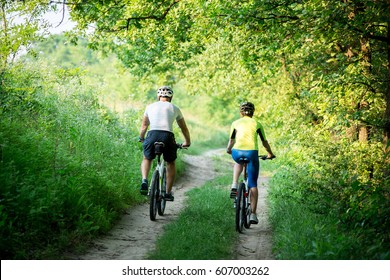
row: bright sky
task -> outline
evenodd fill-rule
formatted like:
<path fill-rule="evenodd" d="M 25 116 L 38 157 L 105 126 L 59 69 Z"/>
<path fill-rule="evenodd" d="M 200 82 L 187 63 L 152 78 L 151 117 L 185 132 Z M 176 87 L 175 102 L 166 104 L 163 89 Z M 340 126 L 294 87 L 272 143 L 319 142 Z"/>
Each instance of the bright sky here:
<path fill-rule="evenodd" d="M 71 30 L 72 28 L 76 26 L 76 24 L 70 20 L 70 16 L 69 15 L 68 10 L 65 6 L 65 15 L 63 20 L 61 24 L 61 21 L 63 16 L 63 12 L 62 7 L 56 12 L 48 12 L 44 17 L 52 26 L 53 27 L 48 30 L 52 34 L 57 34 L 62 33 L 62 32 Z"/>

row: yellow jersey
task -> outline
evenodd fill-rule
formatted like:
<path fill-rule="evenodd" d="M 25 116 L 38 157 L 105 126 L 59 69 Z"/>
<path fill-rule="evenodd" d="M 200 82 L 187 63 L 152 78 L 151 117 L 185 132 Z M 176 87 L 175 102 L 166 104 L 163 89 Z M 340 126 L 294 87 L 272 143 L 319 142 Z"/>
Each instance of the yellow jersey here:
<path fill-rule="evenodd" d="M 258 150 L 258 140 L 257 136 L 259 135 L 261 141 L 266 141 L 266 138 L 263 127 L 259 122 L 248 116 L 245 116 L 237 120 L 232 123 L 230 131 L 230 138 L 235 139 L 235 143 L 233 147 L 234 149 L 245 150 Z"/>

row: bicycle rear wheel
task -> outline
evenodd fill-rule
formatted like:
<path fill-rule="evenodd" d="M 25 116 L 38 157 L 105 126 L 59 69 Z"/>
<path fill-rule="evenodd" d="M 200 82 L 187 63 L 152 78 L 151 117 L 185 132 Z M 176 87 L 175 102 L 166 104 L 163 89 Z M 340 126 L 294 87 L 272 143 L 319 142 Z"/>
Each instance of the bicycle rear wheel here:
<path fill-rule="evenodd" d="M 244 195 L 245 191 L 245 187 L 244 183 L 241 183 L 239 186 L 237 194 L 236 209 L 236 217 L 235 221 L 236 225 L 236 230 L 241 233 L 243 232 L 243 229 L 246 216 L 245 196 Z"/>
<path fill-rule="evenodd" d="M 166 170 L 164 167 L 163 174 L 161 180 L 161 194 L 158 200 L 157 206 L 158 212 L 158 213 L 160 216 L 164 215 L 165 208 L 166 204 L 166 201 L 163 196 L 166 194 Z"/>
<path fill-rule="evenodd" d="M 244 201 L 245 207 L 245 213 L 243 213 L 244 217 L 243 215 L 244 223 L 244 227 L 248 229 L 251 225 L 250 220 L 250 216 L 252 212 L 251 213 L 250 198 L 250 190 L 245 191 L 245 197 Z"/>
<path fill-rule="evenodd" d="M 150 192 L 150 218 L 153 222 L 154 221 L 156 220 L 157 208 L 157 202 L 159 195 L 159 174 L 157 170 L 155 170 L 153 174 L 151 183 Z"/>

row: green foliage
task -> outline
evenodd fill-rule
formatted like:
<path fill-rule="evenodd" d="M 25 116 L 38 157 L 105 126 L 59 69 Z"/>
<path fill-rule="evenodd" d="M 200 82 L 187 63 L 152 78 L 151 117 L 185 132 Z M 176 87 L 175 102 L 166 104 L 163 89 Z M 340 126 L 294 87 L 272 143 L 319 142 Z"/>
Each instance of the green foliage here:
<path fill-rule="evenodd" d="M 41 39 L 41 35 L 45 32 L 40 33 L 37 31 L 44 31 L 49 25 L 40 17 L 46 12 L 55 9 L 55 6 L 47 5 L 48 4 L 42 5 L 42 1 L 37 0 L 25 1 L 16 1 L 2 0 L 0 4 L 0 72 L 9 64 L 14 62 L 21 52 L 30 51 L 33 42 Z"/>
<path fill-rule="evenodd" d="M 222 177 L 212 181 L 200 188 L 195 189 L 188 192 L 187 206 L 180 215 L 178 220 L 166 226 L 164 233 L 159 239 L 155 250 L 149 254 L 149 259 L 207 260 L 211 260 L 230 259 L 234 250 L 233 246 L 237 234 L 234 229 L 234 214 L 231 199 L 227 196 L 228 192 L 225 186 L 230 182 L 231 176 L 227 177 Z"/>
<path fill-rule="evenodd" d="M 277 259 L 291 260 L 318 259 L 322 260 L 337 259 L 358 259 L 365 255 L 360 245 L 351 236 L 339 232 L 337 228 L 337 219 L 331 216 L 327 216 L 316 214 L 306 208 L 304 204 L 289 201 L 283 193 L 283 189 L 271 192 L 275 200 L 272 204 L 270 220 L 274 227 L 274 253 Z"/>
<path fill-rule="evenodd" d="M 191 89 L 186 89 L 187 81 L 181 81 L 174 87 L 175 91 L 173 102 L 181 108 L 185 118 L 186 122 L 191 134 L 192 144 L 190 148 L 187 152 L 194 154 L 198 154 L 211 149 L 224 147 L 227 142 L 229 129 L 228 122 L 231 117 L 231 111 L 225 106 L 229 106 L 228 102 L 211 97 L 204 93 L 198 92 L 197 94 L 191 95 Z M 180 135 L 179 130 L 176 135 Z"/>
<path fill-rule="evenodd" d="M 389 241 L 388 235 L 390 202 L 389 198 L 390 190 L 387 180 L 383 176 L 383 168 L 382 151 L 380 146 L 337 142 L 337 147 L 326 145 L 319 147 L 311 147 L 312 153 L 309 149 L 296 146 L 292 147 L 284 154 L 279 154 L 280 166 L 273 177 L 270 194 L 271 220 L 274 230 L 275 247 L 278 257 L 282 259 L 389 259 Z M 316 135 L 318 143 L 319 135 Z"/>
<path fill-rule="evenodd" d="M 234 1 L 213 1 L 194 0 L 169 2 L 153 1 L 132 1 L 132 5 L 110 2 L 103 5 L 98 1 L 76 1 L 71 14 L 83 26 L 93 22 L 97 28 L 90 34 L 90 38 L 103 49 L 113 51 L 135 73 L 167 72 L 177 70 L 188 83 L 187 88 L 189 93 L 205 93 L 235 102 L 250 97 L 256 97 L 257 89 L 274 77 L 279 77 L 282 70 L 288 73 L 294 86 L 293 94 L 300 99 L 303 113 L 311 115 L 316 122 L 325 122 L 332 129 L 342 129 L 346 127 L 368 125 L 375 128 L 373 136 L 378 138 L 388 117 L 383 118 L 385 108 L 389 106 L 384 98 L 388 85 L 388 58 L 386 54 L 388 1 L 345 2 L 323 1 L 254 1 L 250 2 Z"/>
<path fill-rule="evenodd" d="M 289 260 L 316 259 L 390 259 L 389 242 L 387 233 L 388 223 L 388 192 L 383 194 L 383 190 L 375 196 L 367 194 L 360 198 L 353 194 L 349 200 L 355 209 L 348 209 L 340 207 L 336 200 L 326 204 L 331 208 L 327 209 L 323 206 L 314 204 L 322 203 L 324 186 L 318 185 L 315 195 L 311 189 L 311 196 L 303 201 L 299 200 L 303 195 L 299 192 L 307 186 L 301 184 L 293 177 L 285 173 L 285 178 L 276 178 L 272 185 L 272 190 L 270 194 L 270 219 L 274 229 L 274 247 L 276 258 Z M 348 222 L 343 220 L 348 216 Z M 324 198 L 329 201 L 329 197 Z M 385 224 L 380 225 L 376 222 Z"/>
<path fill-rule="evenodd" d="M 2 130 L 1 134 L 2 160 L 0 177 L 3 184 L 1 194 L 4 204 L 1 209 L 2 233 L 3 241 L 0 246 L 3 258 L 60 258 L 64 251 L 85 246 L 89 239 L 110 229 L 121 212 L 130 205 L 144 201 L 138 194 L 139 165 L 142 156 L 141 147 L 136 141 L 142 113 L 145 105 L 139 103 L 155 99 L 155 90 L 149 96 L 135 93 L 130 90 L 146 88 L 154 84 L 147 81 L 142 86 L 133 78 L 115 67 L 115 60 L 111 58 L 101 60 L 81 43 L 77 46 L 68 45 L 64 36 L 52 36 L 36 46 L 37 56 L 26 56 L 19 59 L 24 63 L 15 65 L 2 75 L 3 90 L 1 96 Z M 212 137 L 206 125 L 199 122 L 195 111 L 189 111 L 189 124 L 193 133 L 194 146 L 188 151 L 205 149 L 196 139 L 207 143 Z M 176 96 L 180 106 L 191 107 L 193 97 L 180 93 L 180 89 Z M 101 105 L 102 102 L 122 112 L 120 117 Z M 183 168 L 182 163 L 178 160 L 178 174 Z M 103 64 L 106 71 L 111 67 L 110 76 L 102 70 Z M 207 108 L 208 100 L 199 101 Z M 214 146 L 219 146 L 222 142 L 210 142 Z M 123 109 L 117 107 L 125 102 Z M 118 86 L 118 77 L 123 86 Z M 199 106 L 200 115 L 204 106 Z M 129 89 L 131 100 L 126 94 Z"/>
<path fill-rule="evenodd" d="M 1 194 L 1 219 L 0 229 L 2 240 L 0 245 L 2 258 L 28 259 L 33 258 L 57 258 L 61 252 L 79 244 L 91 237 L 108 230 L 124 209 L 142 199 L 138 194 L 137 187 L 133 184 L 139 176 L 140 148 L 133 139 L 138 135 L 128 124 L 121 122 L 116 115 L 100 105 L 91 88 L 84 88 L 79 72 L 58 70 L 49 72 L 45 65 L 25 66 L 16 65 L 3 74 L 1 81 L 2 86 L 0 104 L 0 135 L 1 157 L 0 168 Z"/>
<path fill-rule="evenodd" d="M 53 68 L 50 75 L 26 68 L 8 67 L 18 56 L 18 51 L 39 39 L 36 32 L 41 14 L 52 7 L 33 1 L 2 1 L 1 7 L 2 28 L 0 33 L 1 85 L 1 179 L 6 183 L 1 199 L 13 207 L 0 204 L 2 229 L 9 237 L 14 224 L 24 228 L 9 242 L 6 238 L 3 246 L 23 257 L 35 256 L 29 248 L 18 252 L 15 242 L 19 240 L 41 240 L 40 235 L 60 232 L 68 226 L 79 230 L 70 231 L 76 243 L 81 237 L 105 229 L 119 210 L 115 207 L 130 199 L 125 186 L 138 169 L 132 167 L 138 160 L 140 148 L 128 139 L 137 135 L 140 115 L 145 104 L 155 100 L 155 91 L 160 84 L 175 85 L 175 101 L 182 108 L 193 136 L 193 147 L 200 152 L 205 147 L 218 147 L 226 145 L 226 134 L 231 121 L 238 117 L 238 104 L 245 99 L 256 104 L 256 117 L 263 123 L 268 140 L 277 156 L 276 167 L 270 199 L 277 254 L 281 259 L 389 258 L 389 191 L 387 154 L 382 151 L 383 134 L 388 135 L 389 112 L 388 45 L 388 1 L 203 1 L 88 1 L 74 0 L 70 6 L 72 19 L 77 21 L 88 41 L 77 38 L 52 37 L 36 48 L 35 56 L 42 62 L 41 52 L 53 62 L 38 63 L 44 73 Z M 74 220 L 51 209 L 65 202 L 81 211 L 73 213 Z M 15 24 L 10 20 L 16 13 L 31 16 L 31 23 Z M 107 53 L 105 60 L 96 58 L 86 46 Z M 66 188 L 72 190 L 66 199 L 54 196 Z M 120 118 L 103 107 L 101 102 L 122 113 Z M 110 53 L 115 53 L 125 66 L 118 66 Z M 44 227 L 40 232 L 42 221 L 61 221 Z M 111 202 L 103 200 L 97 193 L 113 197 Z M 63 44 L 68 41 L 79 42 L 78 47 Z M 52 234 L 66 244 L 64 235 Z M 303 236 L 308 241 L 297 251 Z M 127 155 L 129 160 L 123 163 L 120 155 Z M 40 246 L 49 251 L 49 241 Z M 30 209 L 23 212 L 20 202 Z M 127 71 L 137 74 L 140 78 L 129 75 Z"/>

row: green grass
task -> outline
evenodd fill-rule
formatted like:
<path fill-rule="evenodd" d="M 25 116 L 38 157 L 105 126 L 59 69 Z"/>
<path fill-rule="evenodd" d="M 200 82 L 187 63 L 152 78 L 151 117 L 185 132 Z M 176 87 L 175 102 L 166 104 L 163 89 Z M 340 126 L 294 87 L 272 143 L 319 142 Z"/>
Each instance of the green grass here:
<path fill-rule="evenodd" d="M 200 188 L 194 189 L 188 192 L 187 206 L 182 212 L 176 221 L 166 226 L 164 233 L 157 241 L 156 249 L 149 254 L 148 259 L 160 259 L 199 260 L 197 259 L 208 260 L 232 259 L 234 246 L 237 236 L 234 225 L 234 211 L 227 187 L 230 182 L 230 176 L 224 176 L 209 182 Z"/>
<path fill-rule="evenodd" d="M 302 198 L 300 193 L 292 191 L 292 187 L 289 179 L 282 176 L 276 176 L 270 183 L 270 191 L 268 196 L 270 208 L 269 212 L 271 225 L 273 229 L 273 249 L 276 259 L 283 260 L 330 260 L 389 259 L 390 255 L 386 241 L 381 239 L 372 228 L 372 232 L 369 236 L 366 230 L 360 224 L 356 224 L 353 229 L 345 229 L 345 227 L 335 213 L 331 211 L 322 213 L 313 211 L 312 206 L 308 203 L 302 202 Z"/>
<path fill-rule="evenodd" d="M 329 216 L 315 214 L 310 211 L 303 205 L 286 201 L 278 200 L 271 208 L 271 220 L 274 230 L 274 237 L 273 237 L 275 253 L 277 259 L 293 260 L 314 259 L 349 259 L 355 246 L 348 238 L 344 237 L 337 232 L 337 220 Z"/>

